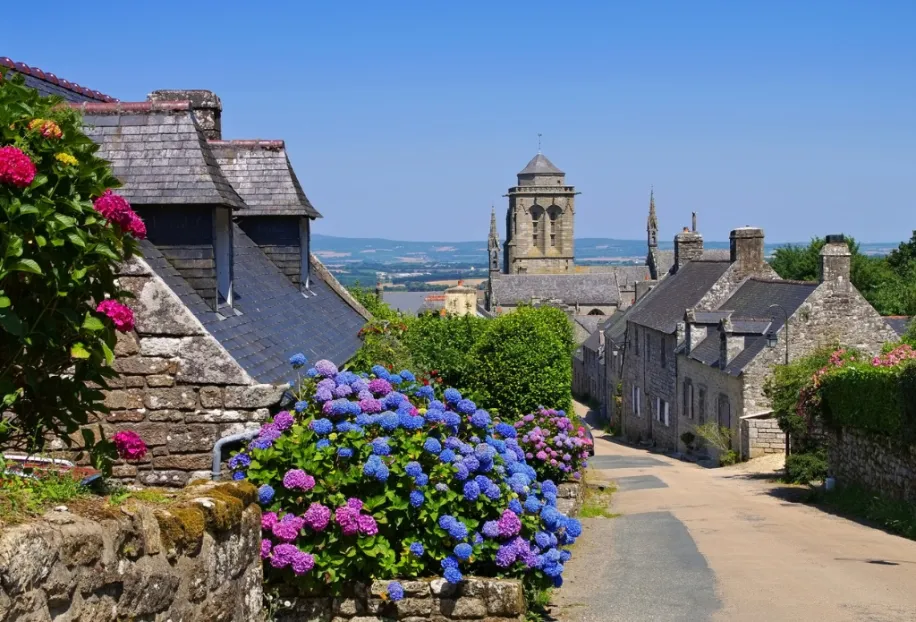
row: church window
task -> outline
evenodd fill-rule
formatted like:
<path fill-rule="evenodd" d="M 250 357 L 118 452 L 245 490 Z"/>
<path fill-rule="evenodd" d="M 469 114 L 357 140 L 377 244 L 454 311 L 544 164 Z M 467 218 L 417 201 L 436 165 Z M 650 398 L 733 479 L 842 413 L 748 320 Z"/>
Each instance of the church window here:
<path fill-rule="evenodd" d="M 531 209 L 532 227 L 532 239 L 534 247 L 538 247 L 542 232 L 541 227 L 543 221 L 544 209 L 538 205 L 534 205 Z"/>
<path fill-rule="evenodd" d="M 556 247 L 558 243 L 556 243 L 558 223 L 561 212 L 561 210 L 557 205 L 553 205 L 548 208 L 550 243 L 550 247 Z"/>

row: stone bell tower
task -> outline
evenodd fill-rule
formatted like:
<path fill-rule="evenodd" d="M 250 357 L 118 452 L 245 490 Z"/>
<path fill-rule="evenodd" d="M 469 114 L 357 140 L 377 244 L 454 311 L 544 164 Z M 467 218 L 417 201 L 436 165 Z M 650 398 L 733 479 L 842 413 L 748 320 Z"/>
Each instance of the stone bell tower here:
<path fill-rule="evenodd" d="M 518 185 L 508 190 L 508 200 L 505 263 L 504 271 L 509 274 L 561 274 L 574 272 L 574 203 L 577 193 L 573 186 L 566 185 L 565 174 L 539 152 L 517 176 Z"/>

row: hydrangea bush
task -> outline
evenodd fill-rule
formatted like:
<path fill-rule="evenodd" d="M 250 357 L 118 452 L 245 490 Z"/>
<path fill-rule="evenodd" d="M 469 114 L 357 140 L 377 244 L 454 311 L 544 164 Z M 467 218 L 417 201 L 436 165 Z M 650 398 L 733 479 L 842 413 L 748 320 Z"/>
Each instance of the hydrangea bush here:
<path fill-rule="evenodd" d="M 581 471 L 587 466 L 587 460 L 592 442 L 581 425 L 577 430 L 572 420 L 562 411 L 540 408 L 538 412 L 526 415 L 514 424 L 519 436 L 519 444 L 525 453 L 526 462 L 533 467 L 539 478 L 557 481 L 580 478 Z"/>
<path fill-rule="evenodd" d="M 133 328 L 133 312 L 121 301 L 128 295 L 117 286 L 117 264 L 137 252 L 137 239 L 145 237 L 145 227 L 124 199 L 110 190 L 119 185 L 106 162 L 96 156 L 98 148 L 82 131 L 82 117 L 59 98 L 46 98 L 24 85 L 21 76 L 0 77 L 0 413 L 0 445 L 39 451 L 50 434 L 70 441 L 70 434 L 87 422 L 88 413 L 103 411 L 101 386 L 116 373 L 110 367 L 117 332 Z M 88 445 L 94 442 L 87 430 L 84 438 Z"/>
<path fill-rule="evenodd" d="M 557 485 L 549 480 L 538 480 L 518 442 L 515 426 L 495 419 L 452 387 L 444 390 L 420 383 L 409 370 L 394 374 L 378 365 L 368 375 L 339 370 L 329 361 L 320 361 L 305 371 L 295 390 L 297 398 L 294 410 L 281 412 L 261 428 L 258 437 L 229 461 L 235 479 L 246 478 L 258 486 L 263 513 L 262 553 L 269 583 L 291 582 L 302 588 L 339 589 L 345 582 L 440 575 L 454 584 L 466 574 L 521 578 L 529 589 L 559 584 L 570 546 L 581 533 L 581 524 L 556 510 Z M 402 592 L 394 582 L 388 594 L 395 601 Z M 297 367 L 305 366 L 304 356 L 298 355 L 290 361 Z"/>

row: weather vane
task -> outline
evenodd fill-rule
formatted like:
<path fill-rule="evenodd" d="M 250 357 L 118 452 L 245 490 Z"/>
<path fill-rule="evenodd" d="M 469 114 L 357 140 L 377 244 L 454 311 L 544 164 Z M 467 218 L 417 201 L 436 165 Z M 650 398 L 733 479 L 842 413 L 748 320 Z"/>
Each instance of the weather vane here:
<path fill-rule="evenodd" d="M 542 134 L 540 133 L 537 134 L 538 138 L 538 152 L 540 155 L 541 151 L 541 142 Z"/>

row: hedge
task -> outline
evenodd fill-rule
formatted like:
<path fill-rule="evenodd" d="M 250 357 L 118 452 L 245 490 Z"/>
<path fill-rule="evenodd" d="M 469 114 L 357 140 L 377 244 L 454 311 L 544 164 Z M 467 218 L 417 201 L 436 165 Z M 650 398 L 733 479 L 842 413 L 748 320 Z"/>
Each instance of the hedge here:
<path fill-rule="evenodd" d="M 834 427 L 852 427 L 868 432 L 912 440 L 916 434 L 916 362 L 896 367 L 875 367 L 867 364 L 852 363 L 823 377 L 820 390 L 823 400 L 822 412 L 826 423 Z"/>

